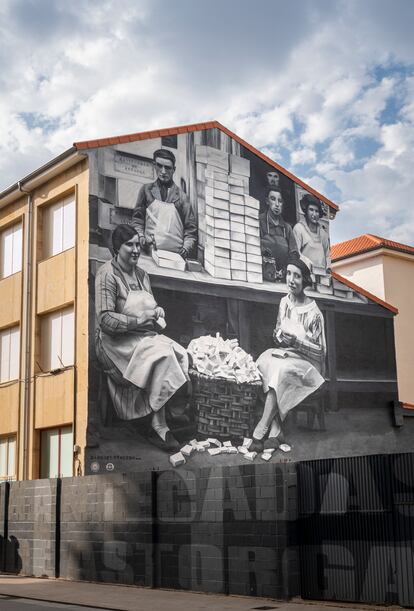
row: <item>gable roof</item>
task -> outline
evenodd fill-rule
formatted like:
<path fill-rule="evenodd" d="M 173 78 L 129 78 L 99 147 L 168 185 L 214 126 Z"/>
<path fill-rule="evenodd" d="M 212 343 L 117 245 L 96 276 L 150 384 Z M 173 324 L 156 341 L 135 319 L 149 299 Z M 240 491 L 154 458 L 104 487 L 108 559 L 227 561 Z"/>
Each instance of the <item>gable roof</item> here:
<path fill-rule="evenodd" d="M 379 298 L 365 289 L 355 284 L 345 277 L 332 270 L 332 277 L 350 288 L 354 291 L 363 295 L 370 300 L 387 309 L 394 314 L 398 314 L 398 309 L 390 304 Z"/>
<path fill-rule="evenodd" d="M 305 189 L 327 204 L 333 211 L 338 211 L 340 207 L 311 187 L 267 156 L 224 126 L 216 121 L 205 122 L 163 129 L 140 132 L 99 139 L 75 142 L 73 146 L 79 151 L 142 140 L 186 133 L 214 128 L 218 129 L 233 139 L 267 163 L 291 179 Z"/>
<path fill-rule="evenodd" d="M 372 234 L 364 234 L 355 238 L 336 244 L 331 247 L 331 257 L 332 261 L 338 261 L 343 259 L 379 249 L 384 248 L 395 251 L 414 255 L 414 247 L 383 238 Z"/>

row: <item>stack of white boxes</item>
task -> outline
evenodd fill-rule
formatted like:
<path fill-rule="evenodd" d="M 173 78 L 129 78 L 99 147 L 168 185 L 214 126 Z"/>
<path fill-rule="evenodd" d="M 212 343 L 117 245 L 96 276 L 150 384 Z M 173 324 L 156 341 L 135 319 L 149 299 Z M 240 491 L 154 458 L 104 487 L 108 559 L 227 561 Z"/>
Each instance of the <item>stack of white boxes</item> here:
<path fill-rule="evenodd" d="M 209 274 L 217 278 L 258 283 L 262 283 L 262 259 L 260 245 L 259 220 L 259 201 L 249 195 L 250 162 L 243 158 L 209 147 L 200 145 L 196 147 L 198 208 L 199 216 L 199 241 L 204 247 L 204 267 Z"/>
<path fill-rule="evenodd" d="M 312 266 L 312 270 L 314 275 L 315 281 L 315 289 L 318 293 L 326 295 L 331 295 L 334 293 L 332 285 L 332 281 L 331 274 L 326 271 L 326 269 Z"/>

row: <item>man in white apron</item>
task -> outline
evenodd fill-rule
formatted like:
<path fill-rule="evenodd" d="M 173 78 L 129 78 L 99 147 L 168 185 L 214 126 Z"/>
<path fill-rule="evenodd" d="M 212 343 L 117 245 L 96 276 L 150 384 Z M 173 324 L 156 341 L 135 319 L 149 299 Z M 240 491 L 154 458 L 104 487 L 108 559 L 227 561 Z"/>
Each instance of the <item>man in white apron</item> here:
<path fill-rule="evenodd" d="M 154 163 L 157 175 L 157 180 L 142 186 L 138 194 L 136 205 L 133 214 L 133 223 L 140 237 L 140 242 L 142 247 L 155 242 L 156 248 L 178 253 L 185 259 L 194 248 L 197 237 L 197 228 L 193 210 L 183 190 L 176 185 L 173 180 L 175 169 L 175 156 L 170 150 L 160 149 L 153 153 Z"/>

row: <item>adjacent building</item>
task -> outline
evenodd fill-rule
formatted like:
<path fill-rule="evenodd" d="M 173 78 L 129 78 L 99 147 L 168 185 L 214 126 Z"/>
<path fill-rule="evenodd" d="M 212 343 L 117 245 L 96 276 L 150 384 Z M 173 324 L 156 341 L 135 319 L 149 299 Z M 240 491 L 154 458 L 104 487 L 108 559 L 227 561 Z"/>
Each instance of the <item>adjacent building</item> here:
<path fill-rule="evenodd" d="M 399 394 L 400 400 L 410 406 L 414 407 L 414 327 L 413 323 L 414 301 L 414 247 L 371 234 L 365 234 L 349 240 L 333 245 L 331 250 L 332 264 L 333 269 L 346 278 L 364 288 L 380 298 L 393 304 L 398 308 L 399 312 L 395 319 L 395 334 L 397 367 Z"/>

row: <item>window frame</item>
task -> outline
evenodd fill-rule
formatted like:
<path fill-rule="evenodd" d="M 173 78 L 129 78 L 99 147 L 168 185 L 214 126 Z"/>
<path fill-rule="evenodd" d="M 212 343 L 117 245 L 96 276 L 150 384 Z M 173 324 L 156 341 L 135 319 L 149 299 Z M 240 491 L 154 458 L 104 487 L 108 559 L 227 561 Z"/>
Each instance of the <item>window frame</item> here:
<path fill-rule="evenodd" d="M 77 196 L 76 191 L 71 191 L 61 195 L 52 201 L 46 202 L 41 208 L 41 242 L 39 250 L 39 260 L 43 261 L 52 258 L 76 247 L 77 231 Z M 73 234 L 71 244 L 67 246 L 63 245 L 64 235 L 64 212 L 63 212 L 60 229 L 61 235 L 61 248 L 55 251 L 53 246 L 54 238 L 53 230 L 54 226 L 52 214 L 54 209 L 63 208 L 71 203 L 73 204 L 73 217 L 72 221 Z"/>
<path fill-rule="evenodd" d="M 16 274 L 22 272 L 23 266 L 24 231 L 23 217 L 5 226 L 0 228 L 0 281 Z M 12 272 L 4 274 L 4 260 L 5 262 L 3 243 L 5 232 L 13 231 L 12 236 L 11 263 Z M 20 234 L 20 253 L 19 255 L 20 265 L 19 269 L 13 270 L 13 261 L 15 258 L 15 249 L 14 245 L 16 229 L 18 229 Z"/>
<path fill-rule="evenodd" d="M 17 470 L 17 458 L 18 454 L 17 449 L 17 436 L 14 432 L 13 434 L 9 434 L 0 436 L 0 446 L 2 443 L 6 443 L 6 474 L 3 475 L 0 471 L 0 482 L 8 481 L 12 481 L 16 480 Z M 13 474 L 9 474 L 10 462 L 10 452 L 11 442 L 13 442 L 14 449 L 13 464 Z"/>
<path fill-rule="evenodd" d="M 10 326 L 0 329 L 0 385 L 5 384 L 12 382 L 18 381 L 20 378 L 21 344 L 21 330 L 19 324 L 15 325 Z M 2 347 L 3 337 L 6 333 L 10 334 L 9 338 L 9 342 L 8 369 L 8 377 L 3 380 L 2 357 Z M 18 348 L 17 365 L 17 370 L 15 375 L 10 374 L 11 365 L 12 361 L 11 356 L 12 343 L 11 338 L 11 332 L 18 330 L 18 337 L 17 344 Z"/>
<path fill-rule="evenodd" d="M 69 429 L 72 436 L 72 442 L 71 446 L 73 449 L 74 436 L 74 429 L 73 424 L 64 424 L 58 426 L 45 428 L 40 430 L 40 449 L 39 472 L 39 476 L 41 479 L 48 478 L 52 478 L 73 477 L 74 466 L 73 451 L 71 454 L 71 475 L 64 475 L 61 473 L 62 463 L 62 430 Z M 50 450 L 48 457 L 49 459 L 48 470 L 49 475 L 45 475 L 43 471 L 44 464 L 43 459 L 43 453 L 45 449 L 45 435 L 56 432 L 58 436 L 57 475 L 51 475 Z"/>
<path fill-rule="evenodd" d="M 76 361 L 76 311 L 73 303 L 62 308 L 40 315 L 40 357 L 41 371 L 47 372 L 65 369 L 74 366 Z M 72 345 L 70 351 L 71 358 L 65 362 L 64 356 L 64 335 L 64 313 L 71 313 L 72 317 L 71 325 L 72 335 L 71 339 Z M 53 341 L 52 318 L 56 318 L 60 317 L 59 328 L 59 335 L 56 339 L 59 346 L 59 351 L 53 354 Z M 57 355 L 57 360 L 54 359 Z"/>

